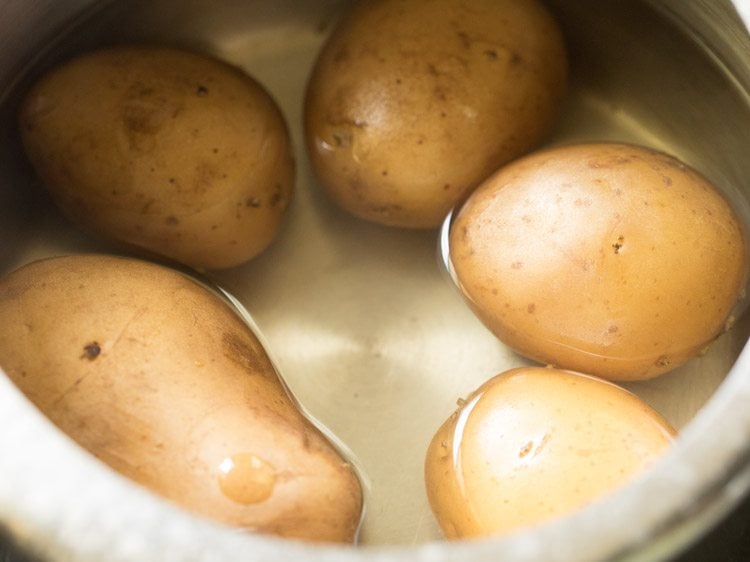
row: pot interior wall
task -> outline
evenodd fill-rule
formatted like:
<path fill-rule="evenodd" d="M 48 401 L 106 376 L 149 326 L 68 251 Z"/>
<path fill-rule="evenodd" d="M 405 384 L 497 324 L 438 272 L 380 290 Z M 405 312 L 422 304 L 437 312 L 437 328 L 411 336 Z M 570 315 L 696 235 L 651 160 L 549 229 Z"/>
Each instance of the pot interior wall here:
<path fill-rule="evenodd" d="M 528 363 L 498 342 L 472 315 L 443 272 L 437 254 L 437 232 L 391 230 L 358 221 L 335 209 L 322 195 L 306 161 L 300 127 L 305 83 L 318 49 L 345 3 L 332 1 L 137 1 L 104 3 L 73 28 L 75 32 L 46 38 L 38 57 L 6 95 L 0 112 L 3 152 L 0 156 L 0 267 L 4 272 L 39 257 L 82 251 L 109 251 L 107 246 L 78 232 L 59 216 L 24 161 L 15 130 L 15 108 L 28 82 L 55 62 L 96 45 L 136 41 L 167 43 L 209 52 L 246 69 L 268 88 L 281 106 L 293 133 L 298 169 L 296 198 L 281 238 L 257 261 L 209 276 L 238 298 L 254 316 L 289 387 L 304 406 L 353 450 L 369 481 L 368 512 L 362 539 L 369 544 L 411 544 L 440 538 L 423 491 L 422 466 L 426 447 L 435 430 L 453 410 L 456 402 L 496 372 Z M 750 177 L 750 107 L 746 96 L 712 53 L 698 39 L 648 3 L 554 0 L 550 5 L 564 27 L 571 54 L 572 79 L 563 117 L 549 144 L 588 140 L 618 140 L 640 143 L 675 154 L 704 173 L 728 193 L 747 222 L 748 212 L 746 178 Z M 680 428 L 689 422 L 722 381 L 746 341 L 750 326 L 742 320 L 731 333 L 718 339 L 706 354 L 660 379 L 627 385 Z"/>

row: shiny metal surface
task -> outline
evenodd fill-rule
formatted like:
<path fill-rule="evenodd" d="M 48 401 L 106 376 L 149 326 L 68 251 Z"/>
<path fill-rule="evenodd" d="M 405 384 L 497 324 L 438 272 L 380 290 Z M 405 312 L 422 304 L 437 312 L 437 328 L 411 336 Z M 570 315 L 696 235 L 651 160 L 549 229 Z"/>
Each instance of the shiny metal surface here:
<path fill-rule="evenodd" d="M 263 82 L 280 104 L 291 127 L 298 166 L 297 195 L 280 239 L 259 259 L 232 270 L 208 274 L 249 309 L 287 383 L 301 403 L 352 449 L 371 484 L 361 549 L 316 547 L 239 534 L 195 519 L 163 503 L 110 473 L 49 426 L 0 375 L 0 522 L 25 545 L 60 560 L 325 560 L 368 561 L 549 560 L 660 560 L 694 538 L 746 491 L 750 481 L 750 356 L 740 354 L 750 332 L 747 318 L 715 343 L 707 355 L 662 378 L 628 385 L 684 432 L 671 454 L 643 479 L 604 502 L 543 528 L 500 539 L 448 545 L 442 542 L 423 491 L 422 466 L 427 443 L 457 402 L 491 375 L 526 362 L 503 346 L 474 318 L 445 274 L 438 250 L 439 233 L 393 230 L 361 222 L 342 213 L 322 197 L 306 161 L 300 127 L 304 85 L 316 52 L 345 1 L 137 1 L 104 3 L 91 10 L 87 3 L 4 2 L 0 38 L 0 84 L 6 93 L 0 113 L 0 267 L 4 272 L 40 256 L 109 248 L 80 234 L 62 220 L 32 178 L 19 150 L 13 123 L 16 102 L 26 80 L 57 60 L 97 44 L 137 40 L 166 42 L 206 51 L 243 67 Z M 640 142 L 675 154 L 702 171 L 728 193 L 750 225 L 750 158 L 750 40 L 729 2 L 555 0 L 550 4 L 564 27 L 572 55 L 572 83 L 563 118 L 550 143 L 597 139 Z M 72 34 L 62 32 L 80 9 L 89 13 Z"/>

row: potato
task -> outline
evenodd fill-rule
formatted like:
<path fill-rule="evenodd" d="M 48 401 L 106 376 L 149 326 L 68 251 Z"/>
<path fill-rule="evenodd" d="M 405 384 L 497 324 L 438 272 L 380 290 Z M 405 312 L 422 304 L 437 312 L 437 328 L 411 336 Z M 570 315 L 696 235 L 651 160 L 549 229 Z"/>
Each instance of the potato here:
<path fill-rule="evenodd" d="M 544 7 L 535 0 L 377 0 L 359 3 L 337 26 L 320 53 L 308 85 L 305 106 L 306 146 L 315 171 L 330 198 L 349 212 L 364 219 L 397 227 L 430 228 L 437 226 L 456 203 L 498 167 L 539 144 L 555 122 L 567 81 L 567 60 L 561 32 Z"/>
<path fill-rule="evenodd" d="M 203 56 L 167 48 L 128 46 L 95 51 L 69 61 L 42 77 L 30 90 L 20 111 L 20 132 L 30 161 L 67 217 L 86 229 L 113 240 L 199 268 L 224 268 L 237 265 L 261 253 L 277 235 L 292 196 L 295 171 L 289 136 L 281 113 L 267 92 L 253 78 L 226 64 Z"/>
<path fill-rule="evenodd" d="M 677 367 L 700 352 L 733 322 L 733 311 L 744 294 L 748 265 L 743 226 L 728 202 L 707 179 L 673 157 L 644 147 L 614 143 L 595 143 L 556 148 L 530 155 L 503 168 L 476 190 L 457 214 L 450 233 L 450 258 L 461 289 L 480 318 L 505 343 L 527 357 L 554 365 L 619 381 L 651 378 Z"/>
<path fill-rule="evenodd" d="M 132 259 L 92 255 L 81 255 L 37 261 L 11 273 L 0 284 L 0 364 L 12 380 L 46 416 L 89 452 L 125 476 L 192 512 L 252 531 L 317 541 L 352 542 L 358 528 L 362 507 L 361 486 L 351 466 L 297 408 L 253 332 L 218 296 L 181 274 L 166 268 Z"/>
<path fill-rule="evenodd" d="M 572 512 L 619 488 L 657 460 L 671 443 L 675 432 L 665 419 L 634 395 L 611 383 L 590 376 L 547 368 L 531 367 L 510 370 L 491 379 L 474 392 L 441 427 L 430 444 L 425 462 L 425 480 L 430 504 L 447 538 L 464 538 L 506 533 L 535 525 Z"/>

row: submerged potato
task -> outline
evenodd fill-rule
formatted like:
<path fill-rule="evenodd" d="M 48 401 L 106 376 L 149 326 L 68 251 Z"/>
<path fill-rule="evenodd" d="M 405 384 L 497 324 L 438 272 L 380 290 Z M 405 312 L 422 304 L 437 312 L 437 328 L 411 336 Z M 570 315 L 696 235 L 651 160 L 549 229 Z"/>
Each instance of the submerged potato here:
<path fill-rule="evenodd" d="M 318 541 L 352 541 L 358 528 L 362 506 L 361 487 L 350 465 L 294 405 L 254 333 L 220 298 L 177 272 L 141 261 L 101 256 L 75 256 L 38 261 L 13 272 L 0 282 L 0 365 L 12 380 L 47 417 L 81 445 L 117 471 L 188 510 L 247 530 Z"/>
<path fill-rule="evenodd" d="M 305 105 L 306 144 L 315 172 L 333 201 L 358 217 L 392 226 L 427 228 L 437 226 L 451 208 L 469 191 L 501 165 L 537 145 L 555 122 L 567 80 L 567 61 L 561 33 L 552 17 L 537 0 L 378 0 L 360 3 L 341 21 L 323 47 L 309 81 Z"/>
<path fill-rule="evenodd" d="M 293 190 L 294 164 L 286 125 L 276 104 L 258 83 L 238 69 L 211 58 L 173 49 L 149 47 L 118 47 L 89 53 L 64 63 L 40 79 L 28 93 L 20 113 L 20 128 L 24 147 L 33 166 L 65 214 L 81 227 L 109 238 L 198 268 L 223 268 L 237 265 L 257 255 L 271 243 L 280 227 Z"/>
<path fill-rule="evenodd" d="M 634 395 L 606 381 L 572 372 L 535 367 L 510 370 L 491 379 L 469 396 L 464 403 L 440 428 L 429 446 L 425 467 L 426 486 L 430 504 L 447 538 L 465 538 L 507 533 L 564 515 L 584 506 L 625 484 L 661 456 L 671 442 L 674 431 L 662 417 Z"/>
<path fill-rule="evenodd" d="M 747 270 L 747 253 L 742 224 L 726 200 L 704 177 L 671 156 L 638 146 L 605 143 L 562 147 L 536 153 L 506 166 L 480 186 L 458 213 L 450 233 L 450 258 L 461 289 L 480 318 L 505 343 L 527 357 L 546 363 L 617 380 L 647 379 L 673 369 L 699 353 L 733 322 L 732 311 L 744 294 Z"/>

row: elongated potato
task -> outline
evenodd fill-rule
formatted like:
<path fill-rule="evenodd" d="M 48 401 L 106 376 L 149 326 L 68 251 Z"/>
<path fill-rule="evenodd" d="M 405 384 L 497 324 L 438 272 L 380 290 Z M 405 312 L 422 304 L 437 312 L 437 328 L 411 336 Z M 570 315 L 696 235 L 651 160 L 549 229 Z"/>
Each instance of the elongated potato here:
<path fill-rule="evenodd" d="M 143 46 L 124 46 L 90 52 L 64 63 L 41 78 L 28 93 L 19 115 L 21 137 L 29 160 L 63 212 L 76 224 L 98 235 L 199 268 L 218 269 L 237 265 L 260 254 L 277 236 L 293 193 L 294 165 L 289 135 L 281 112 L 264 88 L 241 70 L 214 59 L 181 50 Z"/>
<path fill-rule="evenodd" d="M 319 541 L 353 541 L 358 527 L 362 505 L 361 487 L 350 465 L 295 407 L 254 333 L 219 297 L 175 271 L 141 261 L 101 256 L 75 256 L 39 261 L 19 269 L 0 282 L 0 365 L 36 406 L 73 439 L 120 473 L 193 512 L 250 530 Z"/>

